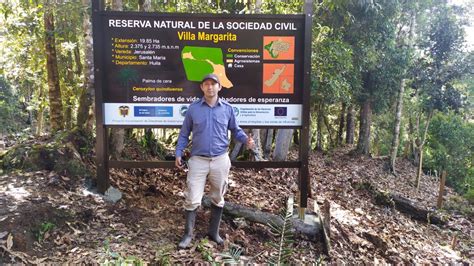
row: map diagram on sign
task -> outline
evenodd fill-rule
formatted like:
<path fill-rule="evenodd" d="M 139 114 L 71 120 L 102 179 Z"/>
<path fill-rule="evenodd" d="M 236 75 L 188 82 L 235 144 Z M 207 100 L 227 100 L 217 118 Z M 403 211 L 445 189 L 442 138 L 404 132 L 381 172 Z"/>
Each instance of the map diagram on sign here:
<path fill-rule="evenodd" d="M 263 69 L 263 93 L 268 94 L 294 94 L 294 64 L 264 64 Z"/>
<path fill-rule="evenodd" d="M 264 36 L 263 40 L 264 50 L 264 60 L 294 60 L 294 37 L 288 36 Z"/>
<path fill-rule="evenodd" d="M 191 81 L 196 81 L 200 82 L 204 76 L 210 73 L 216 74 L 219 78 L 221 82 L 222 87 L 229 89 L 233 87 L 233 83 L 230 81 L 226 75 L 224 63 L 222 50 L 219 48 L 202 47 L 192 46 L 185 46 L 181 53 L 181 57 L 185 70 L 187 79 Z"/>

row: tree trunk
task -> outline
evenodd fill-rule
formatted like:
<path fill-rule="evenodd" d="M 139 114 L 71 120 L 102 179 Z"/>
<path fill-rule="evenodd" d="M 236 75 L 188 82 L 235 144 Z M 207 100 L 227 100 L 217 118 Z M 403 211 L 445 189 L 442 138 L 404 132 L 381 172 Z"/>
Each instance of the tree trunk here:
<path fill-rule="evenodd" d="M 115 11 L 123 11 L 123 1 L 121 0 L 112 0 L 112 10 Z"/>
<path fill-rule="evenodd" d="M 252 151 L 255 158 L 255 161 L 261 161 L 263 157 L 262 152 L 262 147 L 260 139 L 260 129 L 253 129 L 251 130 L 252 134 L 252 137 L 255 143 L 255 145 Z"/>
<path fill-rule="evenodd" d="M 417 191 L 419 190 L 420 183 L 422 172 L 423 154 L 423 145 L 420 145 L 417 150 L 418 150 L 419 157 L 417 169 L 417 173 L 415 183 Z"/>
<path fill-rule="evenodd" d="M 110 155 L 112 159 L 116 160 L 121 158 L 123 150 L 124 150 L 124 140 L 125 130 L 121 128 L 111 128 L 110 131 Z"/>
<path fill-rule="evenodd" d="M 137 1 L 139 2 L 139 11 L 150 12 L 151 10 L 151 0 L 141 0 Z"/>
<path fill-rule="evenodd" d="M 267 132 L 266 136 L 265 141 L 264 149 L 263 150 L 264 158 L 268 159 L 270 156 L 272 148 L 273 141 L 274 129 L 268 129 Z"/>
<path fill-rule="evenodd" d="M 124 142 L 125 130 L 122 128 L 111 128 L 110 133 L 110 140 L 111 138 L 110 147 L 110 153 L 114 159 L 118 159 L 120 158 L 124 148 Z M 117 11 L 123 11 L 123 7 L 122 0 L 113 0 L 112 3 L 112 10 Z"/>
<path fill-rule="evenodd" d="M 265 225 L 272 224 L 280 227 L 283 221 L 279 216 L 269 213 L 261 211 L 257 209 L 241 206 L 230 202 L 226 202 L 223 210 L 224 214 L 234 217 L 242 217 L 249 221 Z M 294 232 L 298 235 L 306 236 L 313 241 L 317 241 L 320 237 L 321 225 L 318 221 L 313 225 L 306 224 L 301 219 L 297 218 L 291 218 L 292 223 Z M 204 195 L 202 202 L 202 206 L 209 208 L 212 204 L 210 198 Z"/>
<path fill-rule="evenodd" d="M 316 148 L 317 142 L 316 138 L 317 136 L 317 130 L 316 129 L 312 130 L 310 143 L 310 147 L 312 148 L 314 144 L 314 150 L 316 150 L 317 146 Z"/>
<path fill-rule="evenodd" d="M 370 183 L 356 183 L 358 182 L 352 184 L 352 187 L 362 187 L 372 194 L 373 197 L 376 204 L 396 209 L 402 213 L 406 214 L 411 217 L 411 218 L 422 222 L 426 222 L 432 224 L 444 225 L 446 223 L 441 217 L 436 214 L 436 212 L 417 205 L 409 199 L 404 197 L 383 191 L 379 191 L 375 186 Z"/>
<path fill-rule="evenodd" d="M 353 106 L 354 105 L 350 104 L 347 111 L 346 133 L 346 144 L 351 144 L 351 146 L 354 142 L 354 130 L 355 132 L 354 113 Z"/>
<path fill-rule="evenodd" d="M 333 139 L 334 131 L 329 121 L 328 117 L 324 111 L 323 114 L 323 120 L 327 130 L 328 134 L 329 144 L 330 147 L 335 147 L 336 145 L 336 141 L 338 140 Z"/>
<path fill-rule="evenodd" d="M 441 178 L 440 181 L 438 197 L 437 202 L 437 207 L 438 209 L 442 208 L 443 204 L 443 197 L 445 189 L 445 185 L 447 173 L 444 169 L 441 174 Z"/>
<path fill-rule="evenodd" d="M 62 130 L 64 127 L 63 122 L 61 88 L 60 90 L 59 76 L 57 62 L 57 57 L 55 45 L 55 35 L 54 16 L 52 8 L 46 7 L 44 14 L 45 40 L 45 47 L 47 66 L 47 70 L 49 93 L 50 119 L 51 128 L 53 132 L 55 131 Z"/>
<path fill-rule="evenodd" d="M 317 114 L 317 134 L 316 147 L 316 151 L 322 151 L 323 149 L 322 129 L 323 121 L 324 118 L 323 117 L 322 107 L 320 104 Z"/>
<path fill-rule="evenodd" d="M 377 129 L 372 133 L 372 137 L 374 145 L 372 147 L 371 154 L 370 152 L 371 156 L 379 157 L 380 156 L 380 152 L 379 147 L 381 145 L 378 145 L 381 140 L 380 135 L 380 130 L 377 130 Z M 386 156 L 386 158 L 389 158 L 389 156 Z"/>
<path fill-rule="evenodd" d="M 65 126 L 66 129 L 72 129 L 73 125 L 73 120 L 72 116 L 73 112 L 73 108 L 74 104 L 72 99 L 76 97 L 74 94 L 75 89 L 74 74 L 73 67 L 74 69 L 73 56 L 72 51 L 68 51 L 67 56 L 66 74 L 66 78 L 65 82 L 67 86 L 66 85 L 65 96 L 65 105 L 66 103 L 64 116 Z"/>
<path fill-rule="evenodd" d="M 293 130 L 294 129 L 278 129 L 276 134 L 275 147 L 273 155 L 273 160 L 276 161 L 285 161 L 289 150 L 292 138 Z"/>
<path fill-rule="evenodd" d="M 162 139 L 166 141 L 167 137 L 167 132 L 166 128 L 162 128 L 161 130 L 162 134 Z"/>
<path fill-rule="evenodd" d="M 32 125 L 34 120 L 34 110 L 33 110 L 30 108 L 28 108 L 29 104 L 31 101 L 31 96 L 29 95 L 25 95 L 25 101 L 21 104 L 22 106 L 22 110 L 26 111 L 28 114 L 26 122 L 27 125 Z M 26 88 L 31 92 L 30 87 L 28 84 Z M 41 90 L 43 89 L 42 85 L 39 89 Z M 39 96 L 38 99 L 40 99 L 41 98 Z M 43 92 L 39 93 L 42 94 L 42 93 Z M 38 100 L 40 101 L 42 100 Z"/>
<path fill-rule="evenodd" d="M 423 155 L 423 148 L 426 141 L 428 129 L 434 112 L 435 111 L 431 110 L 428 115 L 427 120 L 422 139 L 421 141 L 417 141 L 419 142 L 418 147 L 419 158 L 418 165 L 416 180 L 415 182 L 417 191 L 419 190 L 419 185 L 422 173 Z"/>
<path fill-rule="evenodd" d="M 294 130 L 293 135 L 293 143 L 296 145 L 300 145 L 299 135 L 299 131 L 298 130 Z"/>
<path fill-rule="evenodd" d="M 409 117 L 409 126 L 408 130 L 411 137 L 410 143 L 410 147 L 412 152 L 413 158 L 413 164 L 416 165 L 418 164 L 419 157 L 416 143 L 415 130 L 412 117 L 410 115 Z"/>
<path fill-rule="evenodd" d="M 261 0 L 256 0 L 255 3 L 255 13 L 261 13 L 261 7 L 263 3 L 263 1 Z"/>
<path fill-rule="evenodd" d="M 88 11 L 91 4 L 90 0 L 82 0 L 83 7 L 85 11 L 83 13 L 84 18 L 83 19 L 84 44 L 85 54 L 85 59 L 83 67 L 84 75 L 84 83 L 79 101 L 79 106 L 77 112 L 77 126 L 87 132 L 92 132 L 92 127 L 88 126 L 93 124 L 88 121 L 89 117 L 94 117 L 93 104 L 93 99 L 95 94 L 94 87 L 94 75 L 93 52 L 93 47 L 92 30 L 90 18 L 90 15 Z"/>
<path fill-rule="evenodd" d="M 74 49 L 74 55 L 75 67 L 75 71 L 74 71 L 77 76 L 80 76 L 82 74 L 83 68 L 83 67 L 80 54 L 80 50 L 78 45 L 76 45 Z"/>
<path fill-rule="evenodd" d="M 402 112 L 403 104 L 403 97 L 406 80 L 402 79 L 400 86 L 399 93 L 397 101 L 396 111 L 395 124 L 393 134 L 391 150 L 390 155 L 390 169 L 392 173 L 396 174 L 396 167 L 395 165 L 398 152 L 399 140 L 400 128 Z"/>
<path fill-rule="evenodd" d="M 239 142 L 236 142 L 233 149 L 232 150 L 230 154 L 230 159 L 231 161 L 235 161 L 236 160 L 239 153 L 242 148 L 243 144 Z"/>
<path fill-rule="evenodd" d="M 346 103 L 344 101 L 341 106 L 341 111 L 339 119 L 339 124 L 337 140 L 336 144 L 339 146 L 342 144 L 343 140 L 343 135 L 345 120 L 346 107 Z"/>
<path fill-rule="evenodd" d="M 408 141 L 407 140 L 404 144 L 403 158 L 408 159 L 410 147 L 410 142 Z"/>
<path fill-rule="evenodd" d="M 372 109 L 370 99 L 366 99 L 362 105 L 361 107 L 360 114 L 360 124 L 359 137 L 357 145 L 356 152 L 360 154 L 368 155 L 370 151 L 370 131 L 371 123 Z"/>
<path fill-rule="evenodd" d="M 68 129 L 68 130 L 73 128 L 73 112 L 72 107 L 73 109 L 73 103 L 69 100 L 66 101 L 65 116 L 65 128 Z"/>
<path fill-rule="evenodd" d="M 44 90 L 43 86 L 40 86 L 39 89 L 40 90 L 39 94 L 38 99 L 40 103 L 38 108 L 37 121 L 35 136 L 40 136 L 43 130 L 44 118 L 44 103 L 43 105 L 44 99 Z"/>

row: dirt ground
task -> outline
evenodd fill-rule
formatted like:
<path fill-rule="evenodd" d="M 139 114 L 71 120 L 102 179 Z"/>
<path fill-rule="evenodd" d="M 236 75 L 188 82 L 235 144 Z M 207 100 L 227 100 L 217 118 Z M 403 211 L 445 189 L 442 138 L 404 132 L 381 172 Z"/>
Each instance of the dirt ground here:
<path fill-rule="evenodd" d="M 191 249 L 177 250 L 177 244 L 184 230 L 183 193 L 186 172 L 173 169 L 111 170 L 111 184 L 123 193 L 123 198 L 116 204 L 105 202 L 101 196 L 90 192 L 87 185 L 91 182 L 81 177 L 71 177 L 48 171 L 8 173 L 0 176 L 0 263 L 22 262 L 28 264 L 51 263 L 107 263 L 126 260 L 154 264 L 165 264 L 211 262 L 221 262 L 231 251 L 241 250 L 240 261 L 247 263 L 267 263 L 276 251 L 270 244 L 277 241 L 267 226 L 224 215 L 220 234 L 226 238 L 224 246 L 217 246 L 205 237 L 210 214 L 209 208 L 201 208 L 198 213 L 194 239 Z M 413 184 L 415 169 L 408 161 L 400 160 L 398 177 L 388 174 L 385 169 L 385 160 L 349 155 L 349 149 L 340 149 L 330 154 L 314 153 L 310 156 L 311 198 L 308 206 L 312 206 L 315 199 L 320 205 L 325 199 L 331 203 L 331 237 L 332 249 L 329 254 L 323 254 L 323 243 L 296 236 L 290 261 L 294 263 L 309 264 L 324 262 L 339 263 L 474 263 L 473 241 L 474 237 L 473 216 L 448 207 L 460 202 L 459 198 L 449 188 L 445 196 L 445 209 L 438 213 L 448 221 L 443 227 L 416 221 L 392 208 L 377 205 L 369 193 L 356 185 L 369 181 L 378 189 L 409 198 L 417 205 L 432 209 L 436 202 L 438 181 L 435 177 L 423 176 L 420 192 L 415 191 Z M 292 169 L 232 169 L 230 185 L 226 200 L 230 202 L 277 214 L 285 204 L 285 198 L 298 192 L 297 171 Z"/>

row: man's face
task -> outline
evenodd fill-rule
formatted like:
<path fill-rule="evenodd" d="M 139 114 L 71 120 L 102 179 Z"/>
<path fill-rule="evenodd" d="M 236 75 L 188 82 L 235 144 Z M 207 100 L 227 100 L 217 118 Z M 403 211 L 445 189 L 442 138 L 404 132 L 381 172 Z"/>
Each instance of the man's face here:
<path fill-rule="evenodd" d="M 222 88 L 220 84 L 211 79 L 207 79 L 209 80 L 205 80 L 202 84 L 201 82 L 201 89 L 206 97 L 211 98 L 218 95 L 218 93 L 221 89 Z"/>

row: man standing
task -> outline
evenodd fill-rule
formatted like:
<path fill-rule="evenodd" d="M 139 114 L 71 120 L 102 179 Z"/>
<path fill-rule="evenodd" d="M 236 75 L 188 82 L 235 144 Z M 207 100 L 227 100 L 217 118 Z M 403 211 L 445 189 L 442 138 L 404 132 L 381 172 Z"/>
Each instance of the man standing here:
<path fill-rule="evenodd" d="M 188 247 L 192 239 L 197 209 L 201 204 L 207 176 L 210 182 L 211 218 L 207 235 L 218 244 L 222 244 L 223 240 L 218 234 L 224 203 L 224 195 L 227 189 L 228 175 L 231 164 L 227 149 L 229 145 L 228 130 L 230 130 L 237 141 L 247 144 L 248 148 L 253 148 L 254 142 L 252 138 L 247 136 L 237 123 L 233 109 L 231 105 L 217 96 L 222 87 L 216 74 L 210 74 L 203 77 L 200 87 L 205 96 L 190 105 L 187 112 L 180 132 L 176 149 L 176 157 L 175 164 L 177 168 L 182 168 L 182 154 L 188 143 L 190 134 L 192 131 L 192 145 L 191 156 L 188 162 L 189 171 L 187 177 L 187 187 L 185 191 L 185 205 L 186 219 L 184 235 L 178 246 L 182 248 Z"/>

